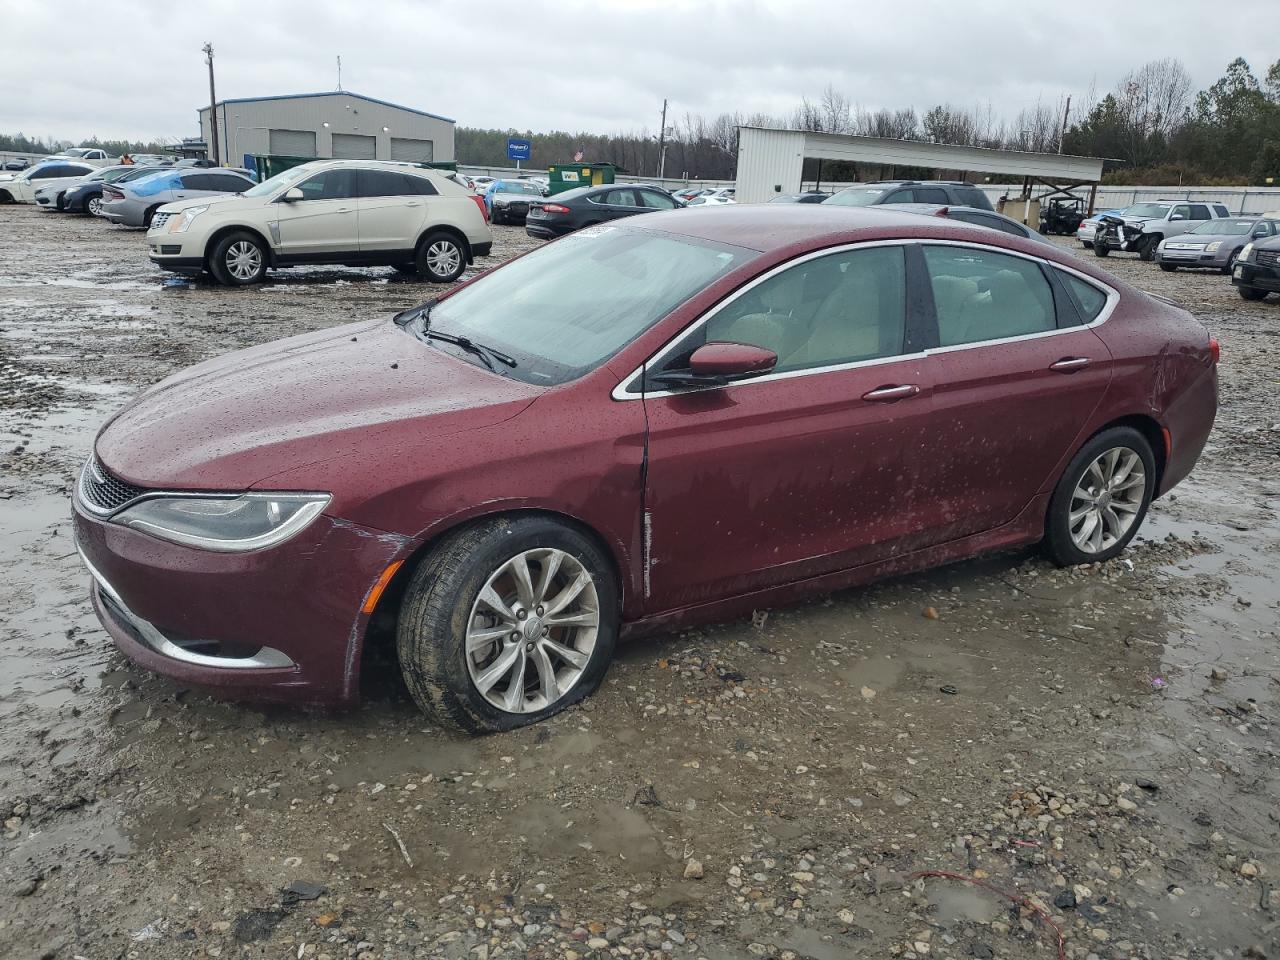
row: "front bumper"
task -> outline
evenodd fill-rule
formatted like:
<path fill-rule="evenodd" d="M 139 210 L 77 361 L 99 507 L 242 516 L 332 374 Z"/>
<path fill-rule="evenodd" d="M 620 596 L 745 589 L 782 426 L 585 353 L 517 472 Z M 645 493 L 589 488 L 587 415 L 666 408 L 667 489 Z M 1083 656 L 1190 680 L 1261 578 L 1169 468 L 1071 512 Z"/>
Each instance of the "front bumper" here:
<path fill-rule="evenodd" d="M 1231 281 L 1233 285 L 1248 287 L 1271 292 L 1280 292 L 1280 263 L 1273 265 L 1261 265 L 1254 262 L 1241 263 L 1237 262 L 1232 271 Z"/>
<path fill-rule="evenodd" d="M 92 601 L 103 626 L 124 654 L 145 668 L 177 680 L 215 688 L 247 698 L 332 703 L 354 700 L 358 695 L 359 657 L 369 617 L 360 611 L 370 591 L 387 566 L 411 552 L 417 541 L 372 530 L 323 515 L 293 538 L 275 547 L 243 554 L 216 553 L 171 543 L 89 515 L 76 503 L 73 521 L 77 547 L 93 578 Z"/>
<path fill-rule="evenodd" d="M 1178 250 L 1166 248 L 1162 250 L 1158 248 L 1155 257 L 1156 261 L 1160 263 L 1185 267 L 1197 267 L 1221 269 L 1225 267 L 1231 251 L 1220 249 L 1211 253 L 1206 253 L 1204 249 Z"/>
<path fill-rule="evenodd" d="M 164 269 L 186 274 L 200 274 L 204 269 L 203 246 L 200 242 L 186 243 L 186 234 L 170 234 L 162 228 L 149 231 L 147 235 L 148 253 L 150 261 Z"/>

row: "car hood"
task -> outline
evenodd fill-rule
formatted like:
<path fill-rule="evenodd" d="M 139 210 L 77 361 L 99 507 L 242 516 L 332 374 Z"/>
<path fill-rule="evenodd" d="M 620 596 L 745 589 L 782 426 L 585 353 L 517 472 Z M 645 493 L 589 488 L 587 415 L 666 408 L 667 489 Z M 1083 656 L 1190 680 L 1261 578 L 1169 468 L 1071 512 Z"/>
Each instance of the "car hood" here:
<path fill-rule="evenodd" d="M 277 473 L 325 460 L 366 452 L 371 457 L 395 456 L 387 438 L 409 420 L 420 435 L 444 436 L 502 422 L 528 406 L 544 389 L 501 377 L 418 340 L 388 320 L 341 326 L 231 353 L 181 371 L 143 393 L 104 426 L 95 443 L 95 451 L 106 468 L 126 481 L 143 487 L 186 490 L 245 490 Z"/>
<path fill-rule="evenodd" d="M 232 212 L 244 209 L 261 209 L 265 202 L 264 198 L 249 198 L 234 194 L 217 194 L 167 203 L 161 208 L 164 212 L 179 213 L 186 209 L 194 207 L 210 207 L 222 212 Z"/>
<path fill-rule="evenodd" d="M 1237 240 L 1247 243 L 1247 236 L 1235 234 L 1198 234 L 1186 233 L 1168 237 L 1165 243 L 1193 243 L 1206 245 L 1213 242 L 1225 243 Z"/>

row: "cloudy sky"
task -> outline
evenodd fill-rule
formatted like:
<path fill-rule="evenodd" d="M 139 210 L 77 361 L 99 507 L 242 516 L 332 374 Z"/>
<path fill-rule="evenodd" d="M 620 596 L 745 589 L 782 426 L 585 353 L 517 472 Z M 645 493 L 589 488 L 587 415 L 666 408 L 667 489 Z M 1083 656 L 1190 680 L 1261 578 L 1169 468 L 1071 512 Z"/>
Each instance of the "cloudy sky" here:
<path fill-rule="evenodd" d="M 918 0 L 907 4 L 842 0 L 371 0 L 136 2 L 132 7 L 85 0 L 0 0 L 0 131 L 72 139 L 89 137 L 175 138 L 197 134 L 195 108 L 209 99 L 201 44 L 214 43 L 219 98 L 320 91 L 336 87 L 335 57 L 342 55 L 344 89 L 453 117 L 462 125 L 499 128 L 610 131 L 656 129 L 663 97 L 675 113 L 790 112 L 803 95 L 816 100 L 829 83 L 863 108 L 990 105 L 1006 118 L 1028 105 L 1110 88 L 1129 68 L 1166 55 L 1181 58 L 1199 89 L 1214 81 L 1233 57 L 1244 56 L 1260 76 L 1280 53 L 1274 19 L 1280 0 L 1236 0 L 1225 7 L 1196 0 L 1072 5 L 1042 0 Z M 1227 20 L 1209 17 L 1210 9 L 1230 9 Z"/>

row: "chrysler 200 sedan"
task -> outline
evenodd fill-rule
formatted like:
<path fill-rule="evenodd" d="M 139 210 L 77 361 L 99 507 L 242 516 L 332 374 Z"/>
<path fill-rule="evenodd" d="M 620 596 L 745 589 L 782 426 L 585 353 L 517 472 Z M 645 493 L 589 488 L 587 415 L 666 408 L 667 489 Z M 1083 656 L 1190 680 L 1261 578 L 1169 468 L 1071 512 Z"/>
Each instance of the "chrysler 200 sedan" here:
<path fill-rule="evenodd" d="M 74 492 L 75 530 L 100 620 L 128 657 L 162 674 L 241 693 L 322 701 L 352 700 L 371 623 L 392 630 L 405 680 L 421 708 L 441 722 L 472 731 L 503 730 L 545 718 L 599 686 L 619 638 L 730 616 L 998 549 L 1040 542 L 1058 564 L 1104 561 L 1126 548 L 1151 503 L 1191 472 L 1215 419 L 1218 345 L 1191 315 L 1045 245 L 966 224 L 884 209 L 746 206 L 661 213 L 579 231 L 485 274 L 420 308 L 230 354 L 181 372 L 145 392 L 103 426 Z"/>

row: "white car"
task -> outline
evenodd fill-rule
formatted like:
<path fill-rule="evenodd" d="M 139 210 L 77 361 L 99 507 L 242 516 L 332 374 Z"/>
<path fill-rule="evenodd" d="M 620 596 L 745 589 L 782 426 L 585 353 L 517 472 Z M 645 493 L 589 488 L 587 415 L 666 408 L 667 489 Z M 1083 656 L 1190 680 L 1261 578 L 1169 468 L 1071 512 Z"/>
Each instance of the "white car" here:
<path fill-rule="evenodd" d="M 131 165 L 124 166 L 116 165 L 96 169 L 92 173 L 63 177 L 53 177 L 42 180 L 34 195 L 34 202 L 43 209 L 61 211 L 64 207 L 63 196 L 70 189 L 91 181 L 110 182 L 136 168 Z"/>
<path fill-rule="evenodd" d="M 694 197 L 686 202 L 686 206 L 718 205 L 735 204 L 735 188 L 721 188 Z"/>
<path fill-rule="evenodd" d="M 488 176 L 469 177 L 475 191 L 479 194 L 484 194 L 490 185 L 494 182 L 496 178 Z"/>
<path fill-rule="evenodd" d="M 476 257 L 489 255 L 493 243 L 480 198 L 438 171 L 379 161 L 319 160 L 293 167 L 240 194 L 165 204 L 155 212 L 147 236 L 150 259 L 162 268 L 194 276 L 207 270 L 221 283 L 237 286 L 263 281 L 268 269 L 304 264 L 389 265 L 404 273 L 415 273 L 432 282 L 456 281 Z"/>
<path fill-rule="evenodd" d="M 31 203 L 35 201 L 36 191 L 51 181 L 74 179 L 95 173 L 99 167 L 81 161 L 59 160 L 47 160 L 19 172 L 11 174 L 0 174 L 0 203 Z"/>
<path fill-rule="evenodd" d="M 82 161 L 99 167 L 114 159 L 102 148 L 78 147 L 69 149 L 60 153 L 53 155 L 50 159 Z"/>

